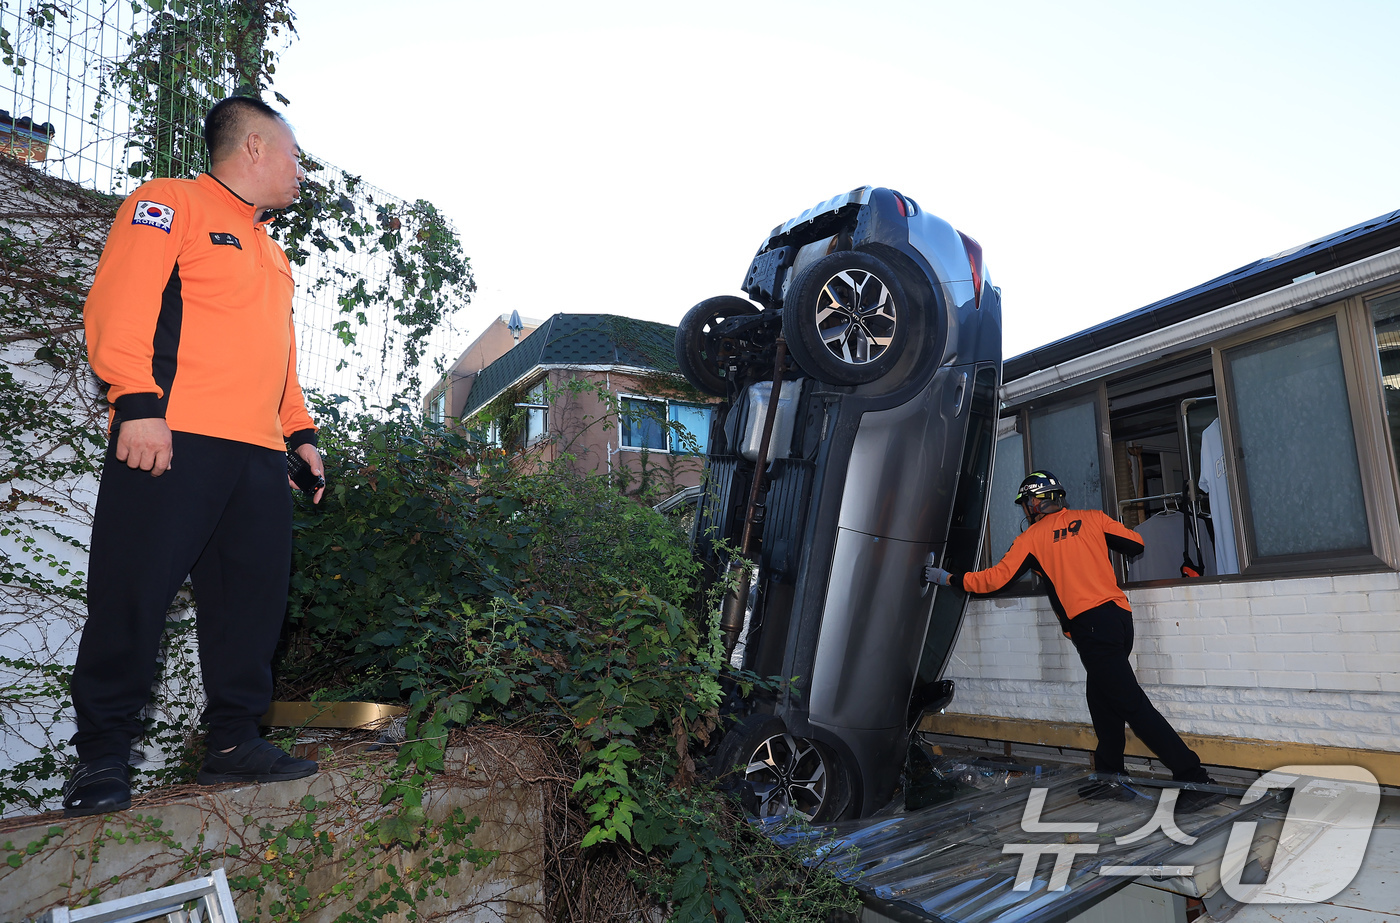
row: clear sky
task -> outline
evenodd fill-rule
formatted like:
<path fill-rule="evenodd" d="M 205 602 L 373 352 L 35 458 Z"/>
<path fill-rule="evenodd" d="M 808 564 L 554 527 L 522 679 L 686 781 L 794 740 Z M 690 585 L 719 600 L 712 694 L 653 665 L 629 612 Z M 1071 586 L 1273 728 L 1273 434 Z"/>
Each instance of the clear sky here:
<path fill-rule="evenodd" d="M 715 294 L 736 294 L 749 260 L 771 228 L 821 200 L 864 183 L 898 188 L 982 243 L 991 280 L 1003 288 L 1007 357 L 1079 330 L 1263 257 L 1400 207 L 1400 68 L 1395 64 L 1400 2 L 896 2 L 829 0 L 680 3 L 297 0 L 299 39 L 283 53 L 275 79 L 303 147 L 399 196 L 433 200 L 455 222 L 481 289 L 460 324 L 471 339 L 494 316 L 512 311 L 540 319 L 559 311 L 616 313 L 674 324 L 693 303 Z"/>

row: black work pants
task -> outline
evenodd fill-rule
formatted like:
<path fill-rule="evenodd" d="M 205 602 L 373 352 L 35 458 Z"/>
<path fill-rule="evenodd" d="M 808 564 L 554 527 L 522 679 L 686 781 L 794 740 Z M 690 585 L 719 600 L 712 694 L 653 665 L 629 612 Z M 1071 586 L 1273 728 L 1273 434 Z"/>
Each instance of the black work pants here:
<path fill-rule="evenodd" d="M 1086 698 L 1098 742 L 1095 754 L 1095 767 L 1099 772 L 1124 773 L 1125 723 L 1149 749 L 1159 757 L 1178 782 L 1200 782 L 1207 778 L 1199 759 L 1151 703 L 1137 681 L 1128 658 L 1134 638 L 1131 613 L 1115 604 L 1106 603 L 1075 616 L 1070 622 L 1071 637 L 1087 673 Z"/>
<path fill-rule="evenodd" d="M 93 529 L 88 574 L 88 614 L 73 675 L 72 690 L 78 730 L 73 740 L 80 761 L 127 753 L 143 732 L 140 715 L 150 698 L 168 607 L 188 575 L 194 587 L 199 654 L 207 701 L 208 747 L 223 750 L 258 736 L 260 720 L 270 705 L 272 690 L 271 662 L 286 609 L 291 553 L 291 500 L 284 452 L 226 439 L 174 432 L 172 467 L 158 478 L 116 460 L 114 433 L 101 479 Z"/>

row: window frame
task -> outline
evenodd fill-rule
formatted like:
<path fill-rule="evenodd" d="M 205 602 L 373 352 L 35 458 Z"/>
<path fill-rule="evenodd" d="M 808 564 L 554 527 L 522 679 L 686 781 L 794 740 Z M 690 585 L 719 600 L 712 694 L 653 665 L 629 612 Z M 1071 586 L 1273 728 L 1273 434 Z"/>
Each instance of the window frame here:
<path fill-rule="evenodd" d="M 995 439 L 999 441 L 1011 429 L 1021 436 L 1024 472 L 1036 471 L 1030 416 L 1033 412 L 1051 411 L 1060 406 L 1087 402 L 1092 404 L 1095 416 L 1094 428 L 1096 436 L 1101 488 L 1101 504 L 1110 508 L 1104 512 L 1116 518 L 1117 491 L 1112 472 L 1112 443 L 1108 420 L 1107 377 L 1036 398 L 1003 412 L 998 418 Z M 994 595 L 1000 597 L 1038 596 L 1044 592 L 1037 579 L 1027 574 Z M 980 559 L 983 569 L 994 565 L 990 519 L 989 515 L 983 534 L 983 548 Z M 1073 497 L 1069 497 L 1070 507 L 1076 507 Z M 988 503 L 998 502 L 994 496 Z"/>
<path fill-rule="evenodd" d="M 1385 285 L 1350 293 L 1321 305 L 1301 305 L 1287 316 L 1249 323 L 1182 346 L 1190 352 L 1208 350 L 1221 422 L 1223 447 L 1227 456 L 1231 506 L 1236 522 L 1235 536 L 1240 573 L 1191 578 L 1190 583 L 1226 583 L 1290 576 L 1320 576 L 1400 570 L 1400 446 L 1393 443 L 1386 416 L 1379 349 L 1369 305 L 1375 299 L 1400 293 L 1400 284 L 1392 278 Z M 1285 560 L 1281 557 L 1262 560 L 1250 550 L 1244 530 L 1252 530 L 1238 458 L 1234 388 L 1226 367 L 1226 351 L 1324 320 L 1330 317 L 1335 320 L 1371 549 L 1361 554 L 1310 553 Z M 1110 373 L 1073 387 L 1036 396 L 1004 410 L 1002 419 L 1015 418 L 1015 428 L 1022 436 L 1026 471 L 1033 470 L 1034 449 L 1029 427 L 1029 413 L 1080 400 L 1096 390 L 1105 512 L 1117 519 L 1117 499 L 1124 495 L 1113 467 L 1112 440 L 1107 396 L 1110 382 L 1127 370 L 1121 367 Z M 984 538 L 984 566 L 990 566 L 990 524 Z M 1009 588 L 1000 595 L 1027 595 L 1031 591 Z M 1145 360 L 1132 368 L 1147 368 L 1157 363 Z M 1162 581 L 1150 581 L 1132 586 L 1148 586 Z"/>
<path fill-rule="evenodd" d="M 1364 384 L 1375 396 L 1374 404 L 1376 411 L 1371 436 L 1386 469 L 1390 501 L 1386 508 L 1394 513 L 1395 528 L 1388 531 L 1389 544 L 1384 557 L 1400 570 L 1400 447 L 1393 442 L 1384 400 L 1384 374 L 1380 361 L 1380 350 L 1370 303 L 1381 298 L 1400 295 L 1400 284 L 1394 284 L 1356 295 L 1364 325 L 1359 325 L 1364 329 L 1365 349 L 1372 362 L 1362 363 L 1359 371 L 1361 378 L 1368 379 Z"/>
<path fill-rule="evenodd" d="M 679 406 L 706 410 L 713 422 L 713 404 L 701 402 L 680 400 L 628 392 L 617 392 L 619 410 L 618 433 L 618 450 L 639 453 L 674 455 L 680 458 L 704 458 L 705 452 L 692 452 L 676 447 L 676 432 L 671 426 L 677 422 L 672 416 L 672 406 Z M 623 401 L 641 401 L 651 404 L 662 404 L 665 412 L 661 418 L 664 433 L 665 447 L 661 448 L 646 447 L 627 444 L 624 440 L 625 427 L 622 418 Z M 708 441 L 709 433 L 699 434 Z"/>
<path fill-rule="evenodd" d="M 1100 477 L 1101 510 L 1116 519 L 1117 490 L 1112 475 L 1112 441 L 1108 418 L 1107 377 L 1048 395 L 1043 398 L 1028 402 L 1016 408 L 1017 430 L 1022 436 L 1027 473 L 1036 471 L 1034 440 L 1031 430 L 1031 413 L 1052 411 L 1058 407 L 1081 403 L 1092 403 L 1095 416 L 1095 429 Z M 1067 501 L 1072 508 L 1085 508 L 1071 496 Z"/>
<path fill-rule="evenodd" d="M 618 431 L 619 451 L 671 454 L 669 448 L 670 443 L 668 422 L 669 418 L 669 403 L 665 398 L 629 393 L 618 393 L 619 415 Z M 662 415 L 657 419 L 663 431 L 664 447 L 658 448 L 627 444 L 624 439 L 627 429 L 623 415 L 625 401 L 638 401 L 662 406 Z"/>
<path fill-rule="evenodd" d="M 699 452 L 691 452 L 678 444 L 678 434 L 675 429 L 670 429 L 668 435 L 668 453 L 683 457 L 704 457 L 708 452 L 709 430 L 702 434 L 694 434 L 698 440 L 704 439 L 704 446 Z M 707 418 L 707 427 L 713 423 L 713 405 L 708 403 L 667 399 L 667 418 L 669 423 L 679 425 L 679 421 L 674 418 L 673 411 L 674 407 L 682 407 L 704 411 Z"/>
<path fill-rule="evenodd" d="M 1022 471 L 1027 472 L 1031 470 L 1028 466 L 1026 446 L 1028 441 L 1023 430 L 1026 424 L 1024 413 L 1019 410 L 1009 413 L 1004 412 L 997 419 L 994 435 L 992 476 L 989 488 L 991 494 L 988 504 L 989 511 L 987 515 L 978 567 L 985 568 L 994 565 L 1000 556 L 994 557 L 996 550 L 993 540 L 990 508 L 1002 495 L 996 493 L 996 488 L 1002 486 L 997 481 L 996 457 L 1000 441 L 1014 434 L 1021 439 Z"/>
<path fill-rule="evenodd" d="M 548 386 L 548 378 L 542 378 L 530 386 L 523 395 L 525 399 L 514 404 L 515 409 L 523 409 L 526 413 L 525 424 L 521 432 L 521 446 L 527 448 L 547 439 L 549 435 L 549 414 L 550 406 L 545 392 Z M 539 434 L 530 436 L 532 428 L 531 423 L 532 415 L 540 414 Z"/>
<path fill-rule="evenodd" d="M 1353 573 L 1396 568 L 1396 550 L 1400 545 L 1400 521 L 1397 516 L 1394 467 L 1386 477 L 1378 469 L 1378 458 L 1391 456 L 1382 450 L 1389 436 L 1377 428 L 1384 425 L 1384 411 L 1374 330 L 1360 295 L 1354 295 L 1216 340 L 1211 344 L 1224 448 L 1229 463 L 1227 471 L 1236 523 L 1235 538 L 1242 579 L 1300 574 L 1300 565 L 1307 573 Z M 1235 385 L 1226 352 L 1329 320 L 1335 322 L 1343 380 L 1350 416 L 1370 548 L 1369 552 L 1311 553 L 1262 557 L 1256 552 L 1248 487 L 1241 466 Z M 1377 356 L 1369 362 L 1362 359 L 1364 349 Z"/>

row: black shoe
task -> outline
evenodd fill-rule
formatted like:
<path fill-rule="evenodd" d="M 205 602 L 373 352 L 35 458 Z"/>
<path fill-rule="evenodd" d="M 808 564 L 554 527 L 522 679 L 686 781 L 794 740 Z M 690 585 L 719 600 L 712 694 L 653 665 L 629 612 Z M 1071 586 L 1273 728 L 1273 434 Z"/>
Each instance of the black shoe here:
<path fill-rule="evenodd" d="M 127 810 L 131 804 L 131 792 L 129 780 L 129 768 L 125 756 L 105 756 L 89 762 L 81 762 L 75 768 L 72 775 L 63 787 L 64 817 L 76 817 Z"/>
<path fill-rule="evenodd" d="M 1221 802 L 1225 797 L 1224 793 L 1207 791 L 1191 790 L 1181 790 L 1178 796 L 1176 804 L 1177 809 L 1185 813 L 1194 813 Z M 1218 783 L 1207 775 L 1204 780 L 1199 780 L 1194 784 L 1201 784 L 1214 785 Z"/>
<path fill-rule="evenodd" d="M 1132 801 L 1137 797 L 1137 793 L 1120 781 L 1108 779 L 1102 779 L 1089 782 L 1078 789 L 1079 797 L 1092 801 L 1114 801 L 1125 802 Z"/>
<path fill-rule="evenodd" d="M 197 775 L 197 782 L 203 786 L 231 782 L 269 782 L 295 780 L 315 774 L 319 768 L 315 761 L 295 758 L 265 739 L 254 738 L 240 744 L 227 753 L 211 750 L 207 752 L 201 769 Z"/>

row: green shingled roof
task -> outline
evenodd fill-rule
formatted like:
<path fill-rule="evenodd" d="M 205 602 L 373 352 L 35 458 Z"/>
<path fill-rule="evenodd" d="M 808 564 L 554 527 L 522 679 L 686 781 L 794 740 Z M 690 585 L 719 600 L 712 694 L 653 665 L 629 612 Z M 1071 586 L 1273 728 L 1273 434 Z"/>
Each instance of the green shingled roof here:
<path fill-rule="evenodd" d="M 486 367 L 476 376 L 462 413 L 464 419 L 477 411 L 535 368 L 545 366 L 613 365 L 679 374 L 674 354 L 675 326 L 606 314 L 573 314 L 559 313 L 552 316 L 508 353 Z"/>

